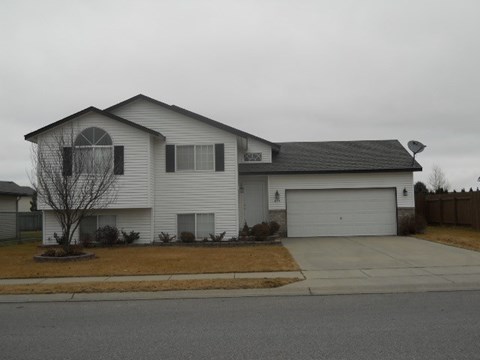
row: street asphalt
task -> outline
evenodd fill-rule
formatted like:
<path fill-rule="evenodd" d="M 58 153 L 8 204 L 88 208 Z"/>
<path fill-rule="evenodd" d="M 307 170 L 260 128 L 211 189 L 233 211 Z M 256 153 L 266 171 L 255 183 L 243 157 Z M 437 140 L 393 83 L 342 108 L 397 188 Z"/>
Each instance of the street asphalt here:
<path fill-rule="evenodd" d="M 443 292 L 429 293 L 267 297 L 219 299 L 184 299 L 136 301 L 87 302 L 71 303 L 65 302 L 0 304 L 0 357 L 5 360 L 56 359 L 78 360 L 83 359 L 259 359 L 330 359 L 334 360 L 419 359 L 449 360 L 454 359 L 478 359 L 480 352 L 480 291 Z"/>
<path fill-rule="evenodd" d="M 282 240 L 301 268 L 302 271 L 259 273 L 195 274 L 135 276 L 17 279 L 0 279 L 0 285 L 19 284 L 39 284 L 96 281 L 124 281 L 169 280 L 233 278 L 265 278 L 288 277 L 302 280 L 279 288 L 267 289 L 172 291 L 120 293 L 86 294 L 78 293 L 43 295 L 0 295 L 0 302 L 77 301 L 150 299 L 273 296 L 390 293 L 471 290 L 480 290 L 480 253 L 409 237 L 342 237 L 287 239 Z"/>

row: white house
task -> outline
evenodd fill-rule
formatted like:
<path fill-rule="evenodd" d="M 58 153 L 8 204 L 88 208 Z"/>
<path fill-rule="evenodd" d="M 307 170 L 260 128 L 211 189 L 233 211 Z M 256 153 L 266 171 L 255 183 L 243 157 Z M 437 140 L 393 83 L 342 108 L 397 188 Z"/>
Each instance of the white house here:
<path fill-rule="evenodd" d="M 169 105 L 143 95 L 138 95 L 106 109 L 88 108 L 26 135 L 24 139 L 36 143 L 45 142 L 55 129 L 74 125 L 88 146 L 99 147 L 115 153 L 115 169 L 121 169 L 118 174 L 118 195 L 115 203 L 82 222 L 79 234 L 91 232 L 99 226 L 109 224 L 128 231 L 132 230 L 140 232 L 140 243 L 151 243 L 161 231 L 176 235 L 183 231 L 190 231 L 200 239 L 211 233 L 227 232 L 226 237 L 235 237 L 245 222 L 250 226 L 263 221 L 275 220 L 280 223 L 285 234 L 290 237 L 361 235 L 393 235 L 397 233 L 399 218 L 414 211 L 413 172 L 422 170 L 397 140 L 374 141 L 308 142 L 274 143 L 173 105 Z M 62 232 L 51 210 L 39 200 L 37 205 L 44 212 L 43 237 L 44 243 L 54 242 L 53 232 Z M 95 143 L 105 132 L 110 140 L 102 144 Z"/>
<path fill-rule="evenodd" d="M 22 211 L 21 206 L 21 202 L 24 198 L 28 200 L 32 198 L 34 190 L 26 186 L 20 186 L 11 181 L 0 181 L 0 239 L 5 239 L 16 238 L 19 234 L 18 212 Z M 30 211 L 30 207 L 28 207 L 28 211 Z"/>

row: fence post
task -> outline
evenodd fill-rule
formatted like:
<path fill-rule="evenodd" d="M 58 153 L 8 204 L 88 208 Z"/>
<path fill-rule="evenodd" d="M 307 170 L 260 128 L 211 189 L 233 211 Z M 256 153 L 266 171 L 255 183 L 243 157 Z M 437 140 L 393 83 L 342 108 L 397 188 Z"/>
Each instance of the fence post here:
<path fill-rule="evenodd" d="M 441 198 L 439 198 L 439 219 L 440 225 L 443 225 L 443 199 Z"/>
<path fill-rule="evenodd" d="M 457 226 L 458 224 L 458 212 L 457 203 L 457 199 L 456 195 L 454 195 L 453 200 L 454 216 L 454 225 Z"/>
<path fill-rule="evenodd" d="M 472 227 L 475 229 L 480 230 L 480 192 L 476 192 L 471 194 L 471 206 L 472 212 L 471 210 L 472 218 Z"/>

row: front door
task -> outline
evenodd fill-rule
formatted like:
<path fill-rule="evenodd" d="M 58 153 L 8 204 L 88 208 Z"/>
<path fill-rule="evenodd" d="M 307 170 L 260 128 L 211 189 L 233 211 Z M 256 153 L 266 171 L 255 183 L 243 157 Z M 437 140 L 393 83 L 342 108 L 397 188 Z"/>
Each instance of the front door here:
<path fill-rule="evenodd" d="M 244 188 L 244 207 L 245 211 L 244 216 L 245 220 L 250 227 L 267 220 L 266 185 L 264 181 L 246 181 L 243 186 Z"/>

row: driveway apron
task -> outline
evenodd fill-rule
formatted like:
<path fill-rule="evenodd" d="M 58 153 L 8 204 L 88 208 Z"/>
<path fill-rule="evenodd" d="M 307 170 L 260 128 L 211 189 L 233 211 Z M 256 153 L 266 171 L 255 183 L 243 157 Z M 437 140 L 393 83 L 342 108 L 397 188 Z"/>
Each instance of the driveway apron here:
<path fill-rule="evenodd" d="M 292 284 L 286 287 L 309 286 L 312 292 L 327 293 L 372 292 L 390 291 L 476 289 L 480 287 L 480 252 L 467 250 L 409 237 L 391 236 L 369 236 L 367 237 L 328 237 L 306 238 L 289 238 L 282 241 L 298 263 L 306 279 L 303 283 Z"/>

